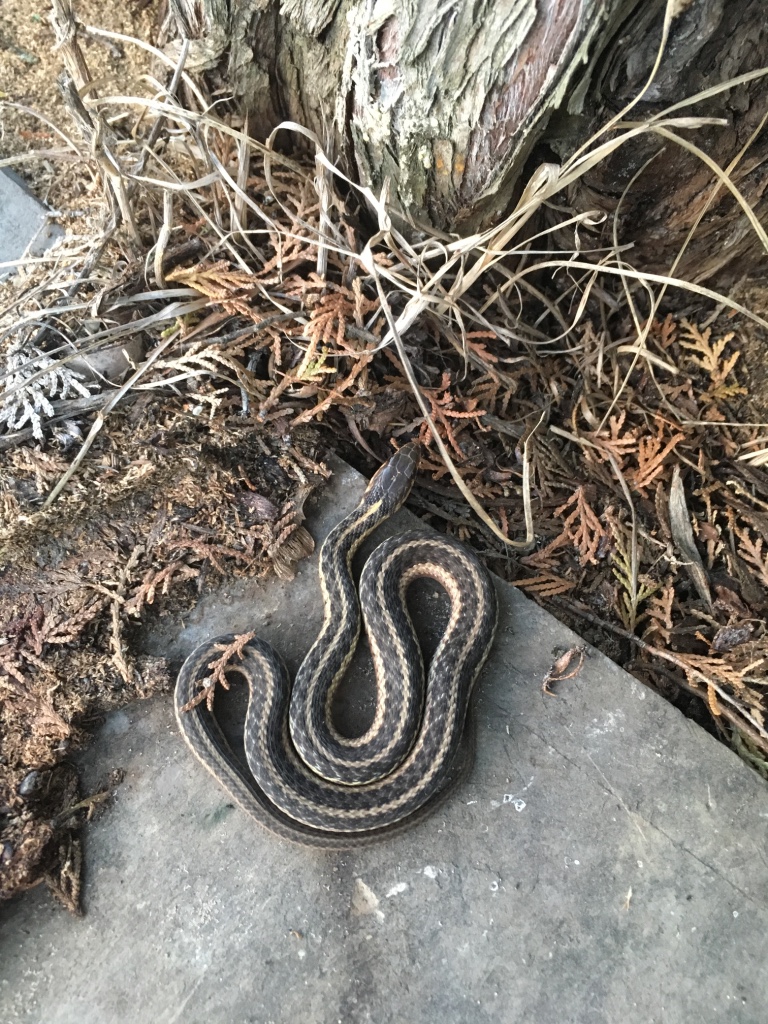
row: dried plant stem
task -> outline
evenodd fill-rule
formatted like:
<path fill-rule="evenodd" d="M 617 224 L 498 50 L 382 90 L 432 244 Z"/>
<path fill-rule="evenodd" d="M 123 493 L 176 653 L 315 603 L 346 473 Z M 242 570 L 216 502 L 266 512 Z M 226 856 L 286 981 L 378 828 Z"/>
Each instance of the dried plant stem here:
<path fill-rule="evenodd" d="M 42 507 L 46 509 L 50 507 L 77 470 L 104 424 L 106 417 L 116 406 L 119 402 L 159 358 L 163 352 L 178 340 L 180 331 L 176 330 L 166 340 L 156 347 L 149 357 L 131 376 L 126 382 L 112 397 L 103 408 L 99 410 L 88 434 L 75 458 L 49 494 Z"/>
<path fill-rule="evenodd" d="M 415 376 L 408 356 L 402 341 L 398 327 L 393 316 L 374 264 L 370 264 L 377 287 L 382 307 L 402 365 L 411 388 L 444 462 L 458 488 L 481 520 L 505 545 L 520 550 L 530 550 L 535 542 L 530 496 L 530 458 L 528 445 L 545 414 L 542 415 L 536 427 L 531 431 L 526 440 L 524 451 L 523 478 L 523 494 L 526 529 L 526 541 L 516 541 L 506 536 L 483 508 L 472 493 L 461 476 L 435 424 Z"/>
<path fill-rule="evenodd" d="M 87 87 L 91 87 L 92 94 L 96 95 L 92 88 L 92 78 L 77 38 L 78 28 L 70 0 L 52 0 L 50 19 L 57 40 L 55 48 L 61 52 L 68 71 L 78 91 L 82 94 Z"/>

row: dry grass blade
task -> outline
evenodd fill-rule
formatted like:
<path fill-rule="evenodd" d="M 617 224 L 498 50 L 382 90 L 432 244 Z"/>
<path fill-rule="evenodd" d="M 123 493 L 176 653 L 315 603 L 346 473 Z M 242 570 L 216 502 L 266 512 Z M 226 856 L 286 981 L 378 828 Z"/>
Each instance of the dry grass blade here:
<path fill-rule="evenodd" d="M 376 272 L 375 266 L 372 262 L 370 269 L 376 280 L 383 309 L 409 382 L 423 415 L 443 459 L 455 483 L 469 504 L 484 524 L 501 540 L 508 546 L 523 550 L 529 550 L 535 541 L 530 503 L 530 465 L 527 446 L 536 428 L 529 435 L 524 453 L 524 465 L 523 488 L 526 530 L 526 540 L 516 542 L 504 534 L 485 511 L 467 486 L 460 474 L 433 420 L 420 388 L 415 378 L 411 364 L 400 337 L 398 326 L 393 317 Z"/>
<path fill-rule="evenodd" d="M 712 601 L 707 574 L 700 555 L 696 548 L 679 467 L 677 464 L 674 468 L 669 500 L 669 515 L 672 537 L 682 557 L 684 563 L 699 594 L 708 607 L 712 608 Z"/>
<path fill-rule="evenodd" d="M 149 370 L 153 363 L 157 361 L 164 351 L 177 341 L 178 335 L 174 333 L 162 344 L 156 348 L 144 364 L 135 371 L 129 379 L 97 413 L 90 431 L 78 453 L 64 474 L 51 491 L 43 505 L 44 509 L 51 506 L 82 463 L 94 440 L 104 424 L 106 417 L 117 405 L 121 399 L 128 393 Z"/>

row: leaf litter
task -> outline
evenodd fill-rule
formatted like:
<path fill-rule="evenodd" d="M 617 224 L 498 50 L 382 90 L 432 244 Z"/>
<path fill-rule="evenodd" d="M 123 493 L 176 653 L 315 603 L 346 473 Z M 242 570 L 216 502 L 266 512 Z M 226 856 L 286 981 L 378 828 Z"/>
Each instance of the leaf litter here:
<path fill-rule="evenodd" d="M 768 772 L 768 733 L 765 720 L 768 587 L 768 431 L 740 361 L 743 332 L 768 329 L 761 315 L 707 287 L 633 268 L 616 220 L 567 210 L 569 190 L 587 168 L 644 130 L 675 140 L 706 121 L 666 111 L 629 125 L 618 118 L 562 166 L 535 169 L 507 220 L 469 238 L 440 235 L 343 175 L 308 129 L 286 122 L 262 143 L 250 137 L 234 106 L 208 95 L 204 81 L 185 73 L 183 59 L 136 41 L 149 61 L 143 92 L 111 96 L 90 82 L 80 40 L 92 34 L 58 3 L 62 53 L 70 73 L 62 92 L 74 122 L 65 153 L 101 199 L 85 224 L 44 257 L 28 261 L 3 292 L 0 391 L 0 546 L 0 893 L 6 897 L 43 881 L 74 912 L 80 901 L 79 828 L 107 799 L 115 778 L 84 798 L 70 758 L 106 711 L 171 688 L 170 664 L 141 652 L 141 626 L 162 612 L 190 607 L 204 590 L 234 575 L 290 574 L 313 545 L 302 523 L 305 498 L 328 476 L 324 454 L 336 448 L 368 473 L 398 445 L 418 437 L 426 450 L 411 506 L 426 522 L 475 546 L 493 570 L 579 630 L 633 674 L 687 711 L 765 776 Z M 585 652 L 579 647 L 556 661 L 544 685 L 577 678 Z M 232 647 L 211 668 L 221 680 Z M 712 176 L 713 199 L 724 184 L 721 170 Z"/>

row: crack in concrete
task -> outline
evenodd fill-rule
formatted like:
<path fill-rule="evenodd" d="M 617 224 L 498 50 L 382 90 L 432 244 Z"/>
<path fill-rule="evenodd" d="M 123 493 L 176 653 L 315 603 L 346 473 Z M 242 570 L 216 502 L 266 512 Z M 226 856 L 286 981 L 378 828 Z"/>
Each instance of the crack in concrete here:
<path fill-rule="evenodd" d="M 674 848 L 691 857 L 703 867 L 712 873 L 736 892 L 746 901 L 763 911 L 768 911 L 768 904 L 758 900 L 740 888 L 717 868 L 709 863 L 681 842 L 674 839 L 659 826 L 643 818 L 650 828 L 662 835 Z"/>
<path fill-rule="evenodd" d="M 546 748 L 551 749 L 571 767 L 575 769 L 600 789 L 618 800 L 645 842 L 649 840 L 636 820 L 638 819 L 669 842 L 674 848 L 689 856 L 736 892 L 746 901 L 763 911 L 768 910 L 768 904 L 757 899 L 742 889 L 713 865 L 709 863 L 683 843 L 674 839 L 661 827 L 649 819 L 639 810 L 631 810 L 589 753 L 585 754 L 603 781 L 599 782 L 586 770 L 583 764 L 564 753 L 550 739 L 545 739 L 534 729 L 524 723 L 517 723 L 527 732 L 536 737 Z"/>

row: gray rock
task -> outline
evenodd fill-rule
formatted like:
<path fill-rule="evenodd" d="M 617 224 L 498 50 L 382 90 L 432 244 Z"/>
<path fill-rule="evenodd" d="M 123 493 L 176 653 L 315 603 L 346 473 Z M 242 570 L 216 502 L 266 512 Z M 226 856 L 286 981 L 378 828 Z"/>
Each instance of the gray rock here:
<path fill-rule="evenodd" d="M 16 270 L 15 262 L 25 255 L 39 255 L 65 234 L 60 227 L 50 222 L 50 213 L 28 190 L 22 181 L 13 173 L 3 169 L 0 173 L 0 281 L 9 276 Z"/>
<path fill-rule="evenodd" d="M 118 764 L 127 773 L 113 806 L 88 832 L 85 919 L 77 922 L 54 907 L 44 891 L 34 892 L 6 907 L 0 942 L 0 1020 L 49 1023 L 321 1024 L 379 1022 L 470 1024 L 519 1021 L 528 1024 L 715 1024 L 764 1024 L 767 990 L 764 945 L 768 924 L 768 793 L 763 782 L 727 749 L 596 651 L 591 651 L 580 674 L 546 697 L 540 684 L 558 651 L 580 640 L 512 587 L 499 581 L 500 633 L 478 690 L 478 756 L 473 775 L 429 821 L 384 845 L 350 853 L 323 853 L 275 840 L 234 807 L 179 740 L 168 698 L 130 707 L 108 720 L 87 759 L 92 780 Z M 281 649 L 294 669 L 320 618 L 312 559 L 292 582 L 238 583 L 206 598 L 186 621 L 155 632 L 150 646 L 180 660 L 205 636 L 254 628 Z M 317 539 L 357 500 L 363 481 L 349 469 L 339 472 L 310 515 L 309 527 Z M 421 594 L 421 618 L 434 619 L 435 597 Z"/>

